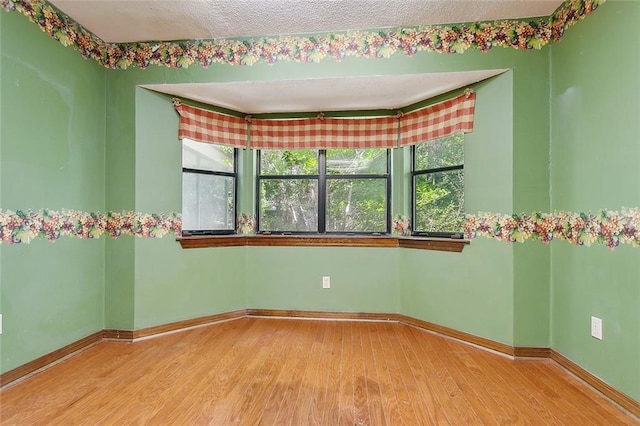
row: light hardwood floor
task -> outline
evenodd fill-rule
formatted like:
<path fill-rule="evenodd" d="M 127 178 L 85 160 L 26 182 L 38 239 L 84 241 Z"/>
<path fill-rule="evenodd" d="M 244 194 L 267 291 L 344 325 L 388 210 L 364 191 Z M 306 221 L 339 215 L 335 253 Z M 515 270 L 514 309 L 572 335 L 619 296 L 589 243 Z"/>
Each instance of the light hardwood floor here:
<path fill-rule="evenodd" d="M 1 424 L 139 424 L 348 425 L 359 424 L 378 425 L 480 424 L 589 425 L 638 424 L 638 420 L 627 415 L 596 392 L 548 359 L 516 360 L 408 326 L 390 322 L 375 322 L 243 318 L 166 335 L 132 343 L 102 342 L 38 374 L 0 392 Z"/>

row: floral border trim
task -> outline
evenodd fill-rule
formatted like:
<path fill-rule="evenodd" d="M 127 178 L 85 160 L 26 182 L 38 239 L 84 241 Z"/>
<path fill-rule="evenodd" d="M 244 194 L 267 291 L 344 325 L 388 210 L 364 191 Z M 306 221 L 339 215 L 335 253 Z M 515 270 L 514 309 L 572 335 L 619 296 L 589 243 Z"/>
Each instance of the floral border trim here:
<path fill-rule="evenodd" d="M 237 232 L 244 235 L 253 234 L 256 222 L 252 214 L 243 213 L 238 215 L 237 222 Z"/>
<path fill-rule="evenodd" d="M 622 243 L 640 247 L 640 208 L 630 208 L 619 211 L 601 210 L 596 213 L 577 213 L 562 211 L 551 213 L 535 212 L 531 214 L 519 214 L 479 213 L 475 215 L 468 215 L 464 227 L 465 237 L 471 239 L 481 237 L 492 238 L 506 242 L 523 242 L 530 239 L 548 243 L 555 239 L 563 240 L 579 246 L 589 246 L 594 243 L 602 244 L 611 250 Z M 39 238 L 54 242 L 62 236 L 73 236 L 86 239 L 94 239 L 106 235 L 116 238 L 125 235 L 146 238 L 161 238 L 169 234 L 181 235 L 181 217 L 179 213 L 151 214 L 128 211 L 118 212 L 84 212 L 72 210 L 54 210 L 42 209 L 38 211 L 21 211 L 0 210 L 0 242 L 11 244 L 28 243 Z M 409 218 L 398 216 L 394 221 L 394 232 L 406 231 Z M 239 229 L 243 224 L 252 230 L 254 222 L 252 215 L 244 214 L 238 218 Z"/>
<path fill-rule="evenodd" d="M 180 213 L 160 214 L 149 214 L 129 211 L 117 212 L 94 212 L 90 213 L 72 210 L 54 210 L 42 209 L 38 211 L 20 211 L 0 210 L 0 241 L 8 244 L 27 243 L 39 238 L 54 242 L 62 236 L 71 236 L 87 239 L 94 239 L 106 235 L 116 238 L 125 235 L 147 238 L 160 238 L 168 234 L 181 235 L 181 217 Z"/>
<path fill-rule="evenodd" d="M 506 20 L 455 25 L 441 25 L 323 34 L 315 36 L 288 36 L 253 38 L 243 40 L 229 39 L 164 42 L 108 43 L 103 41 L 44 0 L 0 0 L 0 6 L 7 11 L 17 11 L 26 16 L 50 36 L 66 46 L 72 45 L 86 58 L 91 58 L 110 69 L 125 69 L 131 66 L 145 68 L 153 64 L 175 68 L 185 68 L 195 63 L 205 67 L 215 63 L 242 66 L 262 62 L 273 64 L 281 60 L 310 63 L 330 58 L 340 61 L 347 56 L 369 58 L 387 58 L 396 53 L 403 53 L 410 56 L 420 51 L 444 53 L 462 53 L 468 49 L 487 51 L 494 47 L 509 47 L 517 49 L 540 49 L 552 40 L 559 41 L 568 28 L 591 13 L 607 0 L 566 0 L 550 17 L 527 20 Z"/>
<path fill-rule="evenodd" d="M 492 238 L 507 242 L 523 242 L 529 239 L 538 240 L 544 243 L 548 243 L 554 239 L 560 239 L 579 246 L 589 246 L 594 243 L 602 244 L 611 250 L 621 243 L 630 244 L 634 247 L 640 247 L 640 208 L 630 208 L 620 211 L 601 210 L 596 213 L 575 213 L 562 211 L 551 213 L 535 212 L 531 214 L 515 214 L 511 215 L 494 213 L 479 213 L 475 215 L 468 215 L 464 227 L 464 233 L 467 238 L 474 238 L 478 236 Z"/>
<path fill-rule="evenodd" d="M 403 236 L 410 236 L 412 231 L 411 228 L 411 221 L 410 217 L 404 215 L 398 214 L 392 220 L 392 233 L 396 235 Z"/>

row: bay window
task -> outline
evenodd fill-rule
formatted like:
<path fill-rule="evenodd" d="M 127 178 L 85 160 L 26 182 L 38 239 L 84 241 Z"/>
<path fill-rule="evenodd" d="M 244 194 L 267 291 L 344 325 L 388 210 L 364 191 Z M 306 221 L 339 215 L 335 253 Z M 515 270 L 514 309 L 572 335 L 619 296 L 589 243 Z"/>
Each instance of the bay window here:
<path fill-rule="evenodd" d="M 325 149 L 270 150 L 258 150 L 258 194 L 257 198 L 258 212 L 258 228 L 259 232 L 280 233 L 357 233 L 368 234 L 389 232 L 390 222 L 390 153 L 388 149 Z"/>
<path fill-rule="evenodd" d="M 452 135 L 411 146 L 412 213 L 413 235 L 444 237 L 461 234 L 465 218 L 464 207 L 464 133 L 457 133 Z"/>
<path fill-rule="evenodd" d="M 184 235 L 205 234 L 216 234 L 233 233 L 236 227 L 236 175 L 237 151 L 234 147 L 198 142 L 184 138 L 182 148 L 182 227 Z"/>

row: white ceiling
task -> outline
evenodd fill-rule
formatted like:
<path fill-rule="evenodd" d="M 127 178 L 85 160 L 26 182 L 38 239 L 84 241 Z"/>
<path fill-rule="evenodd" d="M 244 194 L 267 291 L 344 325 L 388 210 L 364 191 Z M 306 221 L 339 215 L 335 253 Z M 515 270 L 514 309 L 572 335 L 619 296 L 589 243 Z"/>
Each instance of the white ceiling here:
<path fill-rule="evenodd" d="M 164 84 L 151 84 L 141 86 L 160 92 L 251 114 L 287 112 L 308 112 L 389 109 L 394 110 L 485 79 L 506 71 L 506 69 L 495 69 L 464 72 L 355 77 L 265 81 L 228 82 L 222 83 Z"/>
<path fill-rule="evenodd" d="M 172 0 L 50 0 L 55 6 L 103 40 L 109 42 L 164 41 L 188 40 L 292 34 L 310 34 L 351 30 L 359 30 L 549 16 L 562 4 L 562 0 Z M 467 72 L 338 78 L 159 85 L 148 85 L 144 87 L 181 97 L 248 113 L 396 109 L 482 80 L 505 70 L 479 70 Z"/>
<path fill-rule="evenodd" d="M 172 0 L 50 0 L 54 5 L 105 41 L 113 42 L 156 41 L 242 37 L 288 34 L 303 34 L 352 30 L 497 20 L 549 16 L 560 6 L 563 0 Z"/>

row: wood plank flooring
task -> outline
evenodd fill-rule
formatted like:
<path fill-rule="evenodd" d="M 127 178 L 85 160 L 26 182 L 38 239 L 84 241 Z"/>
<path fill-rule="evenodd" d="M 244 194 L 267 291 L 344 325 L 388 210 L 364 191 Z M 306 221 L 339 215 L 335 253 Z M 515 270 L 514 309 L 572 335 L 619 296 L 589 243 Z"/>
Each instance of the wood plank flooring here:
<path fill-rule="evenodd" d="M 0 423 L 4 425 L 144 424 L 283 425 L 474 425 L 478 424 L 587 425 L 631 425 L 640 423 L 550 360 L 515 360 L 418 329 L 392 322 L 327 321 L 270 318 L 243 318 L 131 343 L 104 341 L 38 374 L 0 392 Z"/>

